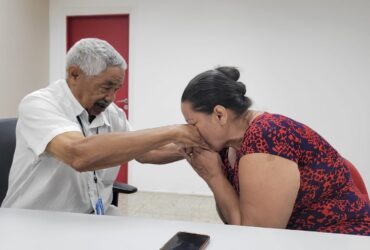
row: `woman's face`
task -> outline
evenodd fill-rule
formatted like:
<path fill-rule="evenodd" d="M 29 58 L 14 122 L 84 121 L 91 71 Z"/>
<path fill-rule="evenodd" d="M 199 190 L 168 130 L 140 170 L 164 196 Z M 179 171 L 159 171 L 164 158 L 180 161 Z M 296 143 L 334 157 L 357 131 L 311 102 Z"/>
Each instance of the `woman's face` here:
<path fill-rule="evenodd" d="M 204 113 L 195 111 L 192 109 L 192 105 L 188 102 L 183 102 L 181 105 L 181 109 L 184 117 L 187 123 L 196 126 L 204 140 L 208 143 L 212 150 L 217 151 L 217 152 L 221 150 L 225 147 L 225 140 L 226 142 L 225 134 L 225 130 L 220 123 L 219 118 L 215 113 L 209 114 Z"/>

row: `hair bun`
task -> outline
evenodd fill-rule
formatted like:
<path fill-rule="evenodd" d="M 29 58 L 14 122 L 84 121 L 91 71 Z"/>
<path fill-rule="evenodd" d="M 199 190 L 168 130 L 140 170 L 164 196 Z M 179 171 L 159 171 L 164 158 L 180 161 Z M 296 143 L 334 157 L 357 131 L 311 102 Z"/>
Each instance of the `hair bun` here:
<path fill-rule="evenodd" d="M 239 94 L 243 96 L 246 94 L 246 87 L 244 83 L 242 82 L 238 82 L 240 81 L 236 82 L 238 88 L 237 89 Z"/>
<path fill-rule="evenodd" d="M 234 67 L 219 67 L 212 70 L 208 70 L 197 75 L 189 82 L 185 89 L 181 98 L 181 103 L 190 102 L 192 110 L 208 114 L 213 114 L 215 105 L 220 105 L 233 111 L 238 116 L 239 116 L 245 113 L 251 105 L 251 100 L 245 95 L 246 91 L 246 87 L 242 82 L 238 81 L 240 74 L 238 70 Z"/>
<path fill-rule="evenodd" d="M 215 69 L 220 72 L 226 76 L 227 77 L 233 80 L 237 86 L 237 90 L 240 95 L 244 96 L 246 93 L 246 87 L 244 83 L 243 82 L 239 82 L 238 80 L 240 76 L 240 73 L 238 69 L 234 67 L 231 67 L 226 66 L 222 67 L 219 67 Z"/>
<path fill-rule="evenodd" d="M 222 66 L 224 67 L 220 67 L 216 68 L 216 70 L 222 73 L 231 79 L 235 81 L 239 81 L 238 80 L 240 76 L 240 72 L 234 67 Z"/>

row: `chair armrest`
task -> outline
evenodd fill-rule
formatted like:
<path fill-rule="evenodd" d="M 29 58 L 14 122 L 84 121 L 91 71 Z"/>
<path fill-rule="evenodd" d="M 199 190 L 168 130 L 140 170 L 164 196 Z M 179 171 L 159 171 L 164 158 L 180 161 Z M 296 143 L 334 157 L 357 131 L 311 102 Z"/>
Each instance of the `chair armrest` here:
<path fill-rule="evenodd" d="M 137 188 L 131 185 L 124 183 L 119 182 L 115 182 L 113 185 L 113 199 L 111 204 L 115 206 L 118 206 L 118 197 L 119 193 L 124 193 L 129 194 L 137 192 Z"/>
<path fill-rule="evenodd" d="M 115 182 L 113 185 L 113 192 L 130 194 L 133 193 L 137 192 L 137 188 L 131 185 L 124 183 L 119 182 Z"/>

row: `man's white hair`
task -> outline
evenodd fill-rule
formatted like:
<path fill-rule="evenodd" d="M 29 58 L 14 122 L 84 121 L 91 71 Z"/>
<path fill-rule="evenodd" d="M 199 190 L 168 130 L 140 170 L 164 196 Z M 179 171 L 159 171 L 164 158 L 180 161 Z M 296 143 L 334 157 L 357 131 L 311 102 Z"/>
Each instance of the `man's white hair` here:
<path fill-rule="evenodd" d="M 77 65 L 83 72 L 87 76 L 94 76 L 99 74 L 105 70 L 109 67 L 116 66 L 120 66 L 123 70 L 127 70 L 127 63 L 119 53 L 107 42 L 103 40 L 95 38 L 85 38 L 87 39 L 82 39 L 75 43 L 69 50 L 67 54 L 66 67 L 67 71 L 71 65 Z"/>

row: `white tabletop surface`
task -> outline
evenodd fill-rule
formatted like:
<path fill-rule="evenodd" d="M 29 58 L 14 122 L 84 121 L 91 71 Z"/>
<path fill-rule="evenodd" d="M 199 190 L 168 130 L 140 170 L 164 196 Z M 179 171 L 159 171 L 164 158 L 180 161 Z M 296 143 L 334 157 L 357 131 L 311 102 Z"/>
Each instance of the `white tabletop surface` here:
<path fill-rule="evenodd" d="M 26 210 L 0 208 L 0 249 L 4 250 L 21 249 L 33 250 L 54 249 L 72 250 L 97 249 L 101 250 L 110 249 L 147 250 L 158 249 L 178 231 L 185 231 L 210 235 L 210 242 L 206 250 L 260 249 L 275 249 L 294 250 L 307 249 L 340 250 L 344 249 L 357 250 L 370 250 L 370 237 L 335 234 L 261 228 L 215 224 L 159 220 L 143 218 L 103 216 Z"/>

